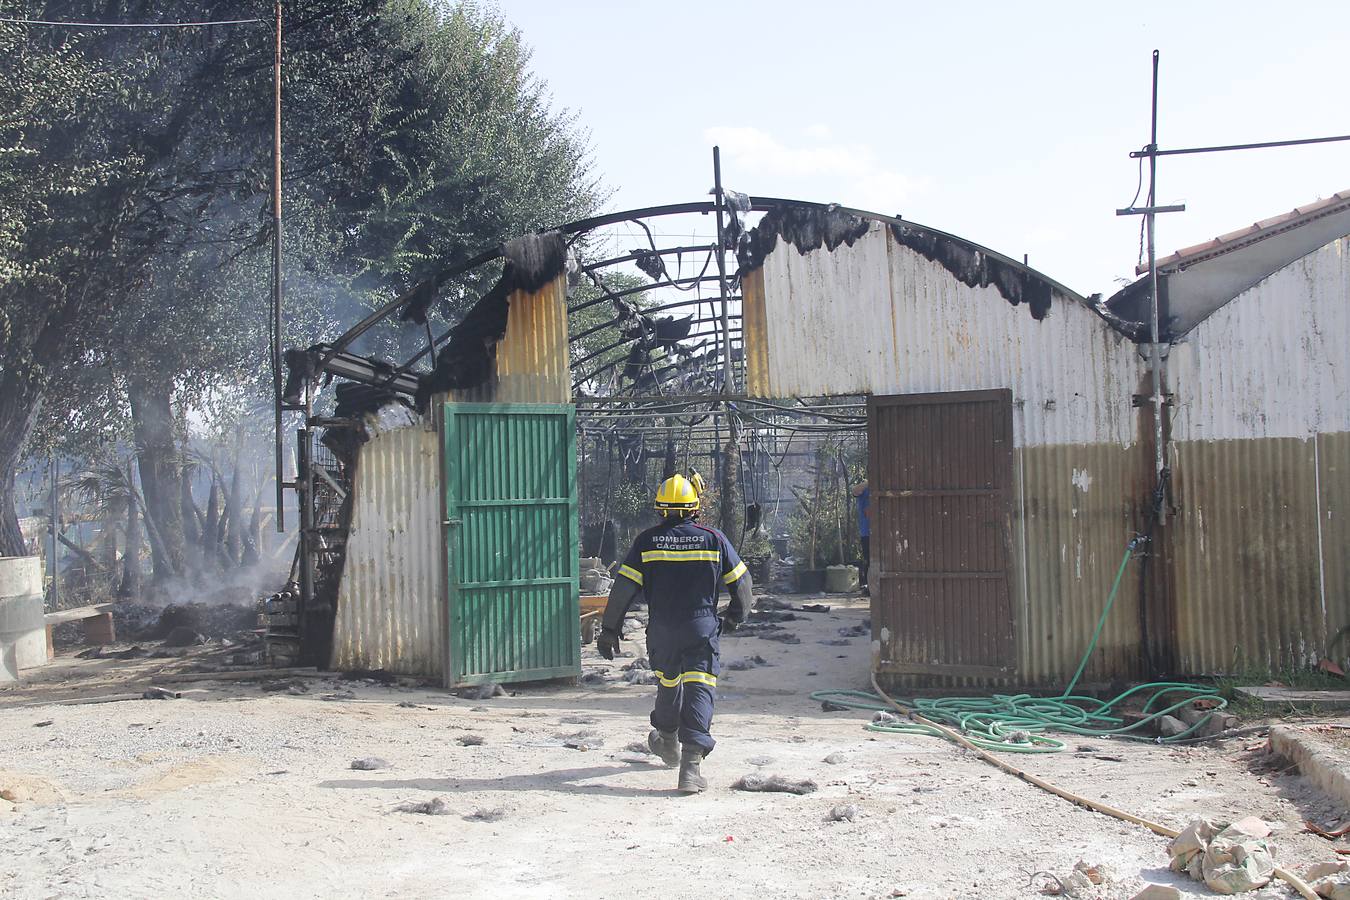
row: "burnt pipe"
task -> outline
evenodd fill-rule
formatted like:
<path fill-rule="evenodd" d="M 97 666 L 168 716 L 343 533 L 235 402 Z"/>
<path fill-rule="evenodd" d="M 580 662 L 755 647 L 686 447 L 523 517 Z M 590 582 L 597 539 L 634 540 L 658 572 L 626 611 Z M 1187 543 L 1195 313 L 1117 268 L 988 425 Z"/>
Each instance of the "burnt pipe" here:
<path fill-rule="evenodd" d="M 765 214 L 756 227 L 745 233 L 737 248 L 738 262 L 743 273 L 759 269 L 777 244 L 780 237 L 803 254 L 823 247 L 832 252 L 842 245 L 850 246 L 867 232 L 870 223 L 862 217 L 842 212 L 833 207 L 783 205 L 776 207 Z"/>
<path fill-rule="evenodd" d="M 566 244 L 560 232 L 552 231 L 515 239 L 502 246 L 506 262 L 502 276 L 451 331 L 449 339 L 438 355 L 434 369 L 419 378 L 416 405 L 420 411 L 425 410 L 430 396 L 444 391 L 470 389 L 486 382 L 493 376 L 496 345 L 506 333 L 510 295 L 516 291 L 532 293 L 546 285 L 565 270 L 567 257 Z"/>
<path fill-rule="evenodd" d="M 897 243 L 940 265 L 969 288 L 992 286 L 1013 306 L 1027 304 L 1034 319 L 1041 320 L 1049 313 L 1054 290 L 1050 283 L 1029 270 L 989 256 L 977 246 L 961 240 L 910 227 L 904 224 L 893 224 L 890 229 Z"/>

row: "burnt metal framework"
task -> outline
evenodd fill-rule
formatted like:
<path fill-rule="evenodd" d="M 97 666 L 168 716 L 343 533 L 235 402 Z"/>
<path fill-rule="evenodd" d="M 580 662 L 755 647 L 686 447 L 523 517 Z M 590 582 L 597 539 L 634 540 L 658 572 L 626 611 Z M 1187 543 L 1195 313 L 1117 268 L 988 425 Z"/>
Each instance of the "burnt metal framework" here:
<path fill-rule="evenodd" d="M 893 217 L 835 205 L 743 195 L 723 189 L 719 155 L 714 148 L 712 199 L 608 213 L 561 225 L 552 232 L 565 244 L 568 267 L 569 369 L 575 399 L 583 494 L 587 463 L 618 451 L 620 459 L 657 457 L 647 443 L 665 444 L 667 468 L 674 442 L 677 469 L 687 468 L 700 458 L 723 497 L 721 526 L 735 535 L 741 530 L 742 498 L 769 497 L 765 460 L 782 462 L 792 453 L 794 435 L 862 435 L 866 430 L 865 401 L 859 397 L 771 402 L 746 396 L 740 287 L 742 274 L 756 267 L 779 239 L 802 251 L 838 243 L 821 223 L 845 224 L 849 243 L 874 222 L 902 230 L 908 240 L 932 246 L 948 246 L 1021 277 L 1034 276 L 1043 290 L 1079 299 L 1116 326 L 1103 305 L 1084 298 L 1017 261 L 944 232 Z M 335 340 L 286 354 L 292 377 L 277 398 L 278 414 L 301 413 L 304 426 L 297 430 L 297 476 L 284 484 L 298 493 L 301 520 L 297 563 L 300 622 L 330 618 L 329 598 L 315 594 L 322 567 L 340 571 L 339 535 L 323 532 L 316 519 L 320 477 L 306 448 L 314 443 L 314 430 L 331 424 L 315 414 L 320 379 L 339 378 L 379 397 L 421 398 L 437 363 L 454 356 L 455 325 L 435 333 L 428 324 L 426 345 L 397 362 L 357 354 L 354 344 L 382 322 L 422 313 L 454 281 L 492 273 L 504 261 L 508 276 L 512 263 L 509 245 L 500 245 L 445 268 L 376 309 Z M 712 216 L 714 235 L 668 233 L 665 228 L 691 216 Z M 758 235 L 748 220 L 754 213 L 777 217 L 781 230 Z M 640 285 L 618 282 L 619 271 L 646 276 Z M 817 227 L 811 236 L 783 231 L 814 221 Z M 597 295 L 583 300 L 571 288 L 587 283 Z M 740 471 L 749 472 L 748 492 L 740 490 Z M 492 298 L 490 291 L 466 319 Z M 361 419 L 349 409 L 338 414 Z M 279 428 L 277 458 L 282 457 Z"/>

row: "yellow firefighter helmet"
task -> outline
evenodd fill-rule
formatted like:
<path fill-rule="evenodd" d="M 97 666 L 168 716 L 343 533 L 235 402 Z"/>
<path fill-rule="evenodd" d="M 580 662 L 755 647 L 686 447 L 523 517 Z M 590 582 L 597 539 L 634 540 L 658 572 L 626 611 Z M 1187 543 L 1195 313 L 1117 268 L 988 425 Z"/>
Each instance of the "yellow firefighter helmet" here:
<path fill-rule="evenodd" d="M 691 513 L 699 509 L 699 495 L 693 483 L 682 475 L 676 474 L 665 480 L 660 486 L 655 499 L 655 507 L 664 516 L 672 512 Z"/>

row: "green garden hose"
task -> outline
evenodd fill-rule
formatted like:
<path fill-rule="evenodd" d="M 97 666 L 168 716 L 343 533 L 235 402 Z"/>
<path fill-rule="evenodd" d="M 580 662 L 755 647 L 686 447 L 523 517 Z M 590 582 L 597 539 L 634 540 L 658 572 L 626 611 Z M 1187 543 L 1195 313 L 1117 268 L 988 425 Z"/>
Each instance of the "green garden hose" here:
<path fill-rule="evenodd" d="M 1096 648 L 1131 556 L 1144 539 L 1136 537 L 1128 544 L 1095 630 L 1074 676 L 1062 694 L 1056 697 L 1038 697 L 1026 694 L 977 697 L 915 698 L 902 704 L 918 716 L 954 729 L 980 749 L 1027 753 L 1051 753 L 1065 750 L 1065 742 L 1045 734 L 1051 732 L 1101 738 L 1112 737 L 1168 743 L 1183 740 L 1205 726 L 1214 713 L 1226 707 L 1226 702 L 1213 688 L 1178 682 L 1155 682 L 1138 685 L 1107 701 L 1072 694 Z M 866 726 L 870 731 L 947 737 L 941 728 L 889 714 L 892 708 L 879 694 L 865 691 L 828 690 L 811 693 L 811 699 L 840 707 L 887 713 Z M 1198 701 L 1205 700 L 1211 711 L 1188 729 L 1170 737 L 1154 738 L 1142 734 L 1160 718 Z M 1141 717 L 1128 723 L 1120 711 L 1128 701 L 1142 702 Z"/>

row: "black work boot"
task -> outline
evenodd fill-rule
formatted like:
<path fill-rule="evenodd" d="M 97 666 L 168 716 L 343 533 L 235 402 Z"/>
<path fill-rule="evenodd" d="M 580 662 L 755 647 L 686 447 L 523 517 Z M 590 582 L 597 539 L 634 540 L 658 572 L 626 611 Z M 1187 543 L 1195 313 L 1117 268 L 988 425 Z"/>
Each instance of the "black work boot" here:
<path fill-rule="evenodd" d="M 677 732 L 663 732 L 654 728 L 648 734 L 647 744 L 652 753 L 659 757 L 667 766 L 674 767 L 680 764 L 680 752 L 677 737 Z"/>
<path fill-rule="evenodd" d="M 707 788 L 707 781 L 700 773 L 700 764 L 704 756 L 703 748 L 690 744 L 683 744 L 679 765 L 679 774 L 677 788 L 679 792 L 689 794 L 701 792 Z"/>

